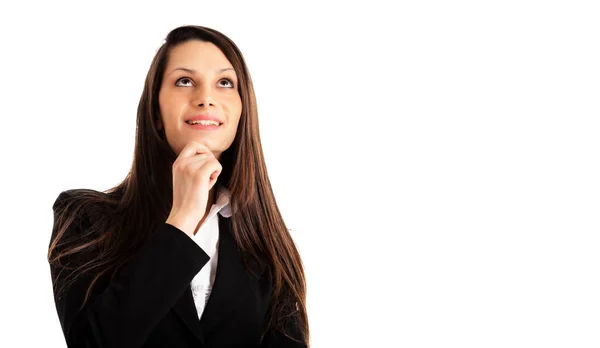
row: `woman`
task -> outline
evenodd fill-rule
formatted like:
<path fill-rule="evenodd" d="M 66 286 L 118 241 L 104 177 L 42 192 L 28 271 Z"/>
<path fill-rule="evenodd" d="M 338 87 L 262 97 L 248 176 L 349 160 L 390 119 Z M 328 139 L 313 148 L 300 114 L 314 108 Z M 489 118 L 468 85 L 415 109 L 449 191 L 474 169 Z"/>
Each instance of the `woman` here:
<path fill-rule="evenodd" d="M 229 38 L 215 30 L 198 26 L 182 26 L 171 31 L 153 59 L 138 107 L 135 152 L 131 170 L 122 183 L 106 192 L 78 189 L 61 192 L 53 206 L 55 219 L 48 255 L 58 316 L 69 347 L 182 347 L 242 346 L 247 347 L 309 347 L 309 333 L 305 301 L 306 287 L 301 259 L 278 209 L 267 173 L 259 133 L 255 96 L 249 72 L 238 48 Z"/>

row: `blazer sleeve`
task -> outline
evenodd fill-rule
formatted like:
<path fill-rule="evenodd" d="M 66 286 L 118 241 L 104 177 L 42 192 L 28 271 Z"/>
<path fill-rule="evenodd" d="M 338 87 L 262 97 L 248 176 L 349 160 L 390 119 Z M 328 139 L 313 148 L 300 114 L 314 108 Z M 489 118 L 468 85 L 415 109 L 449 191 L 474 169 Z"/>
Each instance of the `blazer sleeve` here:
<path fill-rule="evenodd" d="M 71 347 L 101 348 L 106 347 L 141 347 L 144 343 L 152 330 L 174 305 L 195 276 L 209 260 L 209 256 L 188 236 L 184 232 L 169 224 L 163 223 L 157 227 L 153 234 L 145 242 L 129 262 L 121 268 L 112 280 L 107 276 L 106 286 L 93 291 L 85 306 L 79 310 L 93 276 L 85 275 L 80 277 L 58 296 L 55 289 L 54 295 L 57 312 L 67 345 Z M 51 241 L 55 238 L 57 203 L 65 198 L 65 192 L 61 192 L 54 205 L 54 226 Z M 73 224 L 66 233 L 77 235 L 84 229 L 85 224 Z M 66 269 L 50 265 L 53 285 L 57 275 Z"/>

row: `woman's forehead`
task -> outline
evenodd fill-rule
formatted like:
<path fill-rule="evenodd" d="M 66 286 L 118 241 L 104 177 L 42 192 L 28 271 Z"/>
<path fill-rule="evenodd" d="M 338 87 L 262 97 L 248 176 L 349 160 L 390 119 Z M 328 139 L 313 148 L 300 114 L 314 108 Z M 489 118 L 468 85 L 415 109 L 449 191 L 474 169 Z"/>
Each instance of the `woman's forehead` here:
<path fill-rule="evenodd" d="M 230 69 L 233 70 L 232 65 L 220 49 L 212 43 L 208 42 L 204 42 L 197 40 L 193 40 L 173 47 L 169 55 L 166 72 L 169 73 L 176 69 L 182 69 L 190 73 L 220 73 Z"/>

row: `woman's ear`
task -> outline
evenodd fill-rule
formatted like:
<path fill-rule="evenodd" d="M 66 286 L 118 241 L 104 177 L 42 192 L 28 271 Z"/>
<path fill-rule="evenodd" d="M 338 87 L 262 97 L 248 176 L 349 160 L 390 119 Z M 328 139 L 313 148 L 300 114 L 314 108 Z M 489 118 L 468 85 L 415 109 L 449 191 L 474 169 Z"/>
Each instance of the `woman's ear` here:
<path fill-rule="evenodd" d="M 158 118 L 156 126 L 159 131 L 163 129 L 163 125 L 161 120 L 159 119 Z"/>

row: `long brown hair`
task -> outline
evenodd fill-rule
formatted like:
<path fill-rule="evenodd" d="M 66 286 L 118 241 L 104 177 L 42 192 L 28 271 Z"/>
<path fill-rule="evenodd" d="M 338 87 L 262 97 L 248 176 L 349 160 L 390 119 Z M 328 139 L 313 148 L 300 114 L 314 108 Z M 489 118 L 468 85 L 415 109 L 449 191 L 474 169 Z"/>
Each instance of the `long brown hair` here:
<path fill-rule="evenodd" d="M 242 111 L 235 138 L 230 148 L 222 153 L 220 160 L 223 170 L 217 181 L 231 191 L 232 222 L 234 239 L 245 257 L 265 257 L 270 267 L 274 287 L 265 330 L 276 329 L 287 335 L 283 327 L 283 319 L 293 314 L 304 342 L 309 344 L 309 331 L 306 307 L 306 286 L 303 265 L 298 251 L 283 220 L 275 199 L 268 175 L 260 139 L 256 100 L 251 77 L 242 54 L 233 41 L 216 30 L 199 26 L 182 26 L 171 31 L 153 59 L 145 81 L 144 88 L 138 105 L 135 150 L 131 169 L 121 184 L 102 192 L 82 189 L 64 204 L 56 204 L 53 232 L 47 258 L 51 266 L 67 268 L 61 261 L 93 252 L 90 259 L 82 257 L 72 272 L 64 272 L 67 276 L 54 279 L 57 294 L 84 273 L 94 275 L 82 305 L 86 303 L 96 281 L 105 273 L 114 275 L 132 256 L 158 224 L 165 222 L 170 212 L 173 197 L 172 166 L 177 156 L 166 141 L 164 130 L 159 131 L 156 126 L 159 115 L 158 95 L 170 51 L 177 45 L 192 40 L 210 42 L 219 47 L 235 69 L 239 81 L 238 89 L 242 102 Z M 79 236 L 69 236 L 65 231 L 83 215 L 89 223 Z"/>

